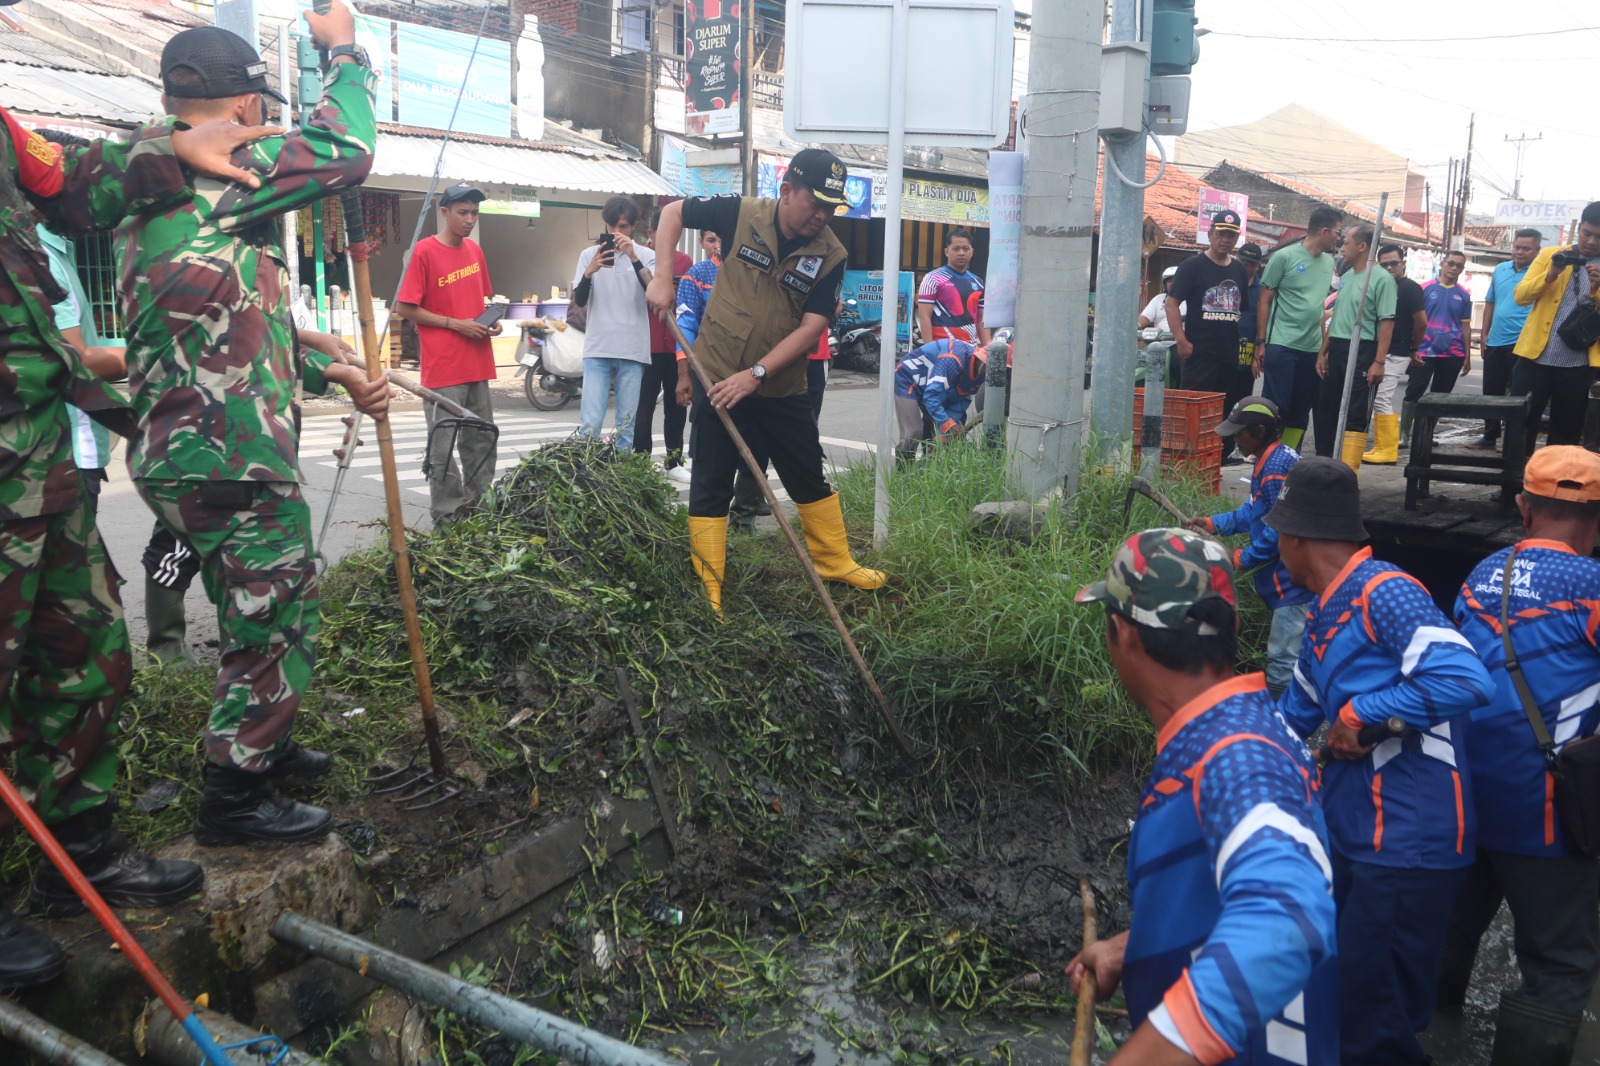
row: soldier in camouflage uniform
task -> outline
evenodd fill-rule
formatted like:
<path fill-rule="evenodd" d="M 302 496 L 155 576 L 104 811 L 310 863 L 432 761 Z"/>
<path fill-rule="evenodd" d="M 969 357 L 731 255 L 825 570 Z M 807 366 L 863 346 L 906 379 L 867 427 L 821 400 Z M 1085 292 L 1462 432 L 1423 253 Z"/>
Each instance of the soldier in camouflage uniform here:
<path fill-rule="evenodd" d="M 73 456 L 68 402 L 125 437 L 134 432 L 134 420 L 121 398 L 88 370 L 55 326 L 50 306 L 66 296 L 53 278 L 35 230 L 36 208 L 58 231 L 71 236 L 113 226 L 127 215 L 180 201 L 188 195 L 187 163 L 220 174 L 235 174 L 227 156 L 262 130 L 216 123 L 192 132 L 168 124 L 142 128 L 128 144 L 107 141 L 65 154 L 0 110 L 0 737 L 17 785 L 103 897 L 115 906 L 148 906 L 177 902 L 197 890 L 203 877 L 196 863 L 155 861 L 134 850 L 111 826 L 113 788 L 116 781 L 116 706 L 131 681 L 131 660 L 116 579 L 80 484 Z M 0 908 L 0 988 L 48 981 L 63 969 L 66 957 L 49 938 Z M 47 863 L 36 883 L 46 908 L 60 914 L 76 907 L 75 895 L 61 874 Z M 0 809 L 0 827 L 9 827 L 13 815 Z"/>
<path fill-rule="evenodd" d="M 366 413 L 382 418 L 389 398 L 385 381 L 369 382 L 363 370 L 309 351 L 302 362 L 295 349 L 280 216 L 363 181 L 370 168 L 376 136 L 372 71 L 354 42 L 353 18 L 337 0 L 326 15 L 305 14 L 314 40 L 332 56 L 321 99 L 309 120 L 293 135 L 256 142 L 239 163 L 262 179 L 259 188 L 198 179 L 192 198 L 177 207 L 131 219 L 119 232 L 131 396 L 140 425 L 128 458 L 136 486 L 159 520 L 198 555 L 208 595 L 220 611 L 221 663 L 206 738 L 205 786 L 195 832 L 200 843 L 295 842 L 319 839 L 332 827 L 328 811 L 278 796 L 273 779 L 322 777 L 329 769 L 328 757 L 292 743 L 288 735 L 312 669 L 319 614 L 308 508 L 301 494 L 295 397 L 299 380 L 315 394 L 340 383 Z M 242 38 L 215 27 L 197 27 L 172 37 L 161 60 L 166 107 L 182 123 L 227 117 L 248 124 L 261 116 L 266 67 Z"/>

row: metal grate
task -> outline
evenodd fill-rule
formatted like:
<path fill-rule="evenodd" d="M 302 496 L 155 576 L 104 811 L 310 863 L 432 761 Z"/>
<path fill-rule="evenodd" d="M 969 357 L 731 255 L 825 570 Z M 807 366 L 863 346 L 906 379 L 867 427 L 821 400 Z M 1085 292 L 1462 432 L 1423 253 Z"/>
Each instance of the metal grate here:
<path fill-rule="evenodd" d="M 78 272 L 89 302 L 93 322 L 104 344 L 112 345 L 121 344 L 123 340 L 123 327 L 118 300 L 118 274 L 111 233 L 100 233 L 74 241 Z"/>

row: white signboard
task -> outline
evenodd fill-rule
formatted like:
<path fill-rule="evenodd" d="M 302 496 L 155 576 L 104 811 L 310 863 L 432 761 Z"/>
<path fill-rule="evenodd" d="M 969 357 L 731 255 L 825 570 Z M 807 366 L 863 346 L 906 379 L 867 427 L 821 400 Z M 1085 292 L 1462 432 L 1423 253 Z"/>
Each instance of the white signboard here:
<path fill-rule="evenodd" d="M 993 148 L 1009 133 L 1013 54 L 1014 3 L 1010 0 L 909 0 L 908 54 L 916 60 L 906 64 L 904 144 Z M 887 144 L 892 80 L 886 47 L 890 39 L 895 0 L 788 0 L 785 76 L 785 128 L 789 137 L 801 142 Z M 955 69 L 941 57 L 960 56 Z"/>
<path fill-rule="evenodd" d="M 1558 227 L 1577 220 L 1587 202 L 1582 200 L 1562 201 L 1522 201 L 1502 198 L 1497 204 L 1494 224 L 1509 226 L 1545 226 Z"/>

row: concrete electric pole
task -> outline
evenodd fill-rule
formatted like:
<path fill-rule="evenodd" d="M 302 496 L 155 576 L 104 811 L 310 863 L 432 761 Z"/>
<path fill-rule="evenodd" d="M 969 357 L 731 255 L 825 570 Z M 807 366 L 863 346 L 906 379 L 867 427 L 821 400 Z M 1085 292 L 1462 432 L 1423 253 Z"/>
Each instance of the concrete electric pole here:
<path fill-rule="evenodd" d="M 1528 144 L 1542 139 L 1542 133 L 1534 136 L 1523 135 L 1514 139 L 1507 134 L 1504 141 L 1516 144 L 1517 158 L 1512 196 L 1512 200 L 1521 200 L 1520 196 L 1524 154 Z"/>
<path fill-rule="evenodd" d="M 1029 153 L 1025 162 L 1015 367 L 1007 448 L 1009 475 L 1025 494 L 1037 499 L 1064 485 L 1069 496 L 1078 490 L 1084 417 L 1083 381 L 1096 188 L 1101 38 L 1104 8 L 1102 0 L 1050 0 L 1034 9 L 1028 90 L 1032 106 L 1026 114 Z"/>
<path fill-rule="evenodd" d="M 1091 400 L 1092 423 L 1104 459 L 1122 461 L 1132 438 L 1134 380 L 1133 329 L 1139 310 L 1145 188 L 1120 180 L 1118 171 L 1132 182 L 1143 183 L 1145 176 L 1146 135 L 1143 129 L 1133 135 L 1104 136 L 1104 149 L 1107 159 L 1103 184 L 1095 310 L 1093 384 Z M 1109 45 L 1139 41 L 1139 0 L 1112 0 Z M 1148 73 L 1140 80 L 1148 85 Z"/>

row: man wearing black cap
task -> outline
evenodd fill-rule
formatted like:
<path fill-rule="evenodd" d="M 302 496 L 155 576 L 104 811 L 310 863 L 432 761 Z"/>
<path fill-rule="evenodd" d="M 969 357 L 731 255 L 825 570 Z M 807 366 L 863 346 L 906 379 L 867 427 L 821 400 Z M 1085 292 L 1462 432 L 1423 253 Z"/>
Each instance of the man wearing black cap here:
<path fill-rule="evenodd" d="M 1269 634 L 1265 672 L 1268 686 L 1274 697 L 1280 697 L 1291 683 L 1305 625 L 1306 604 L 1314 597 L 1309 591 L 1294 584 L 1279 555 L 1277 533 L 1265 520 L 1276 504 L 1288 474 L 1299 460 L 1298 452 L 1281 442 L 1282 420 L 1275 403 L 1261 396 L 1250 396 L 1238 402 L 1214 432 L 1236 446 L 1245 457 L 1255 457 L 1248 500 L 1233 512 L 1190 518 L 1184 524 L 1189 528 L 1222 536 L 1248 534 L 1249 543 L 1235 550 L 1231 559 L 1238 570 L 1254 570 L 1254 586 L 1273 616 Z"/>
<path fill-rule="evenodd" d="M 1219 211 L 1212 216 L 1208 248 L 1180 264 L 1167 295 L 1167 317 L 1182 364 L 1182 389 L 1227 394 L 1233 385 L 1239 357 L 1239 325 L 1250 280 L 1245 268 L 1232 254 L 1241 232 L 1240 215 L 1230 210 Z"/>
<path fill-rule="evenodd" d="M 191 196 L 176 207 L 131 218 L 119 231 L 130 390 L 139 425 L 128 459 L 136 487 L 161 523 L 197 554 L 207 593 L 220 612 L 220 668 L 205 740 L 206 762 L 196 835 L 201 844 L 307 841 L 325 835 L 332 826 L 328 811 L 277 796 L 274 781 L 323 777 L 331 769 L 327 756 L 301 748 L 288 736 L 311 670 L 320 618 L 308 507 L 300 491 L 296 390 L 299 383 L 314 394 L 339 383 L 363 411 L 380 418 L 387 409 L 387 383 L 369 381 L 364 369 L 295 348 L 280 216 L 362 182 L 370 169 L 376 136 L 370 67 L 354 40 L 354 20 L 341 0 L 333 0 L 327 14 L 305 13 L 313 41 L 331 55 L 322 96 L 310 119 L 292 135 L 259 140 L 239 161 L 257 185 L 196 179 Z M 259 121 L 268 89 L 265 66 L 247 42 L 216 27 L 196 27 L 171 37 L 161 58 L 165 106 L 180 126 L 207 120 Z"/>
<path fill-rule="evenodd" d="M 477 320 L 493 290 L 483 249 L 469 236 L 477 224 L 484 193 L 463 181 L 445 188 L 439 202 L 439 233 L 417 242 L 398 295 L 395 312 L 415 324 L 418 336 L 422 384 L 492 422 L 492 391 L 488 383 L 496 377 L 491 338 L 501 333 L 500 322 L 487 327 Z M 493 479 L 497 447 L 488 433 L 462 433 L 452 449 L 449 433 L 431 434 L 440 409 L 434 403 L 424 402 L 425 417 L 430 431 L 430 506 L 436 528 L 445 525 L 472 508 Z M 453 453 L 460 450 L 462 467 L 458 470 Z"/>
<path fill-rule="evenodd" d="M 1416 1038 L 1434 1014 L 1435 988 L 1452 904 L 1474 856 L 1475 824 L 1464 742 L 1468 713 L 1487 704 L 1496 689 L 1477 654 L 1414 577 L 1373 557 L 1361 518 L 1357 474 L 1332 457 L 1305 457 L 1294 466 L 1266 523 L 1279 533 L 1279 551 L 1293 581 L 1314 593 L 1293 683 L 1278 706 L 1288 724 L 1306 738 L 1327 722 L 1331 761 L 1324 770 L 1321 789 L 1333 854 L 1334 896 L 1339 909 L 1340 1059 L 1349 1064 L 1428 1062 Z M 1393 719 L 1405 725 L 1402 733 L 1371 736 Z"/>
<path fill-rule="evenodd" d="M 778 200 L 723 196 L 680 201 L 664 208 L 655 234 L 661 247 L 675 247 L 684 227 L 713 230 L 720 238 L 724 257 L 703 318 L 694 351 L 715 383 L 708 394 L 694 382 L 698 437 L 689 508 L 692 562 L 705 584 L 710 602 L 720 611 L 729 507 L 739 455 L 712 408 L 727 410 L 737 425 L 759 427 L 773 464 L 800 515 L 811 555 L 821 576 L 869 590 L 882 586 L 886 575 L 857 565 L 850 553 L 839 500 L 823 476 L 823 455 L 808 394 L 806 360 L 835 311 L 846 259 L 845 250 L 828 228 L 828 221 L 845 203 L 846 166 L 827 151 L 809 148 L 794 156 L 783 178 Z M 647 301 L 656 315 L 667 316 L 676 308 L 670 272 L 658 272 L 647 287 Z"/>

